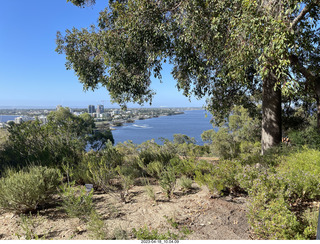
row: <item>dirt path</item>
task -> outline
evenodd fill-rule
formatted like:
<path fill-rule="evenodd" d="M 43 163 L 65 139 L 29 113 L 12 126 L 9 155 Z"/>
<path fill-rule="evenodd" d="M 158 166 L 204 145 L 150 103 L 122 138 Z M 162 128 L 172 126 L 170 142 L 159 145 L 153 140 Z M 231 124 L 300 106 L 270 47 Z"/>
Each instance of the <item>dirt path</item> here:
<path fill-rule="evenodd" d="M 174 196 L 169 202 L 161 192 L 159 186 L 154 186 L 157 198 L 157 202 L 152 201 L 145 192 L 143 186 L 136 186 L 130 190 L 131 200 L 128 204 L 120 203 L 117 199 L 106 194 L 95 193 L 94 197 L 94 201 L 97 211 L 102 215 L 110 237 L 119 229 L 126 231 L 128 239 L 133 239 L 131 233 L 133 228 L 139 229 L 147 226 L 151 229 L 157 229 L 159 233 L 165 233 L 169 231 L 177 234 L 182 228 L 188 228 L 192 232 L 184 239 L 209 240 L 250 239 L 250 230 L 246 216 L 246 199 L 241 197 L 235 198 L 228 197 L 220 198 L 213 198 L 206 187 L 199 188 L 195 183 L 193 189 L 188 195 L 178 190 L 174 192 Z M 40 211 L 38 219 L 38 226 L 33 231 L 40 236 L 45 235 L 47 239 L 64 240 L 72 239 L 75 240 L 84 240 L 90 238 L 86 225 L 76 218 L 68 218 L 65 213 L 55 208 Z M 20 239 L 25 239 L 25 232 L 21 229 L 20 217 L 10 213 L 4 213 L 0 215 L 0 239 L 6 240 L 17 239 L 20 234 Z M 177 223 L 178 229 L 175 228 L 169 223 L 168 218 Z"/>

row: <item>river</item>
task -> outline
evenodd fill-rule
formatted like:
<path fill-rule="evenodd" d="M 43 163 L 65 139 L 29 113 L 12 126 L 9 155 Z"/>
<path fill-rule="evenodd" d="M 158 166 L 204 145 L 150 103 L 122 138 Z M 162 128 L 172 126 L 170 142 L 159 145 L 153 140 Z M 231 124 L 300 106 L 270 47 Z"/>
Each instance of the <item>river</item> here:
<path fill-rule="evenodd" d="M 116 127 L 116 130 L 112 131 L 115 142 L 115 144 L 126 141 L 130 140 L 134 143 L 139 144 L 145 141 L 149 140 L 154 139 L 156 143 L 162 144 L 160 138 L 162 137 L 173 141 L 173 134 L 184 134 L 190 137 L 194 137 L 197 145 L 203 145 L 201 138 L 202 132 L 206 130 L 213 129 L 213 127 L 210 121 L 211 117 L 210 113 L 206 118 L 206 110 L 189 110 L 184 112 L 184 114 L 169 116 L 161 116 L 161 117 L 143 120 L 137 120 L 133 123 L 129 123 L 124 125 L 120 127 Z"/>

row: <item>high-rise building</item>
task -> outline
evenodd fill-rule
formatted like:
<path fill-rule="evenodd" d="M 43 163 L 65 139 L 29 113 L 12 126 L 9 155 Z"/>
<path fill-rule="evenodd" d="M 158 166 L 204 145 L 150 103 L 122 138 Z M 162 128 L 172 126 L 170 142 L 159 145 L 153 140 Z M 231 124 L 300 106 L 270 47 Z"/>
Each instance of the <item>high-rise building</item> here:
<path fill-rule="evenodd" d="M 104 113 L 104 105 L 97 105 L 97 111 L 95 111 L 99 114 Z"/>
<path fill-rule="evenodd" d="M 95 113 L 95 106 L 93 105 L 89 105 L 88 108 L 88 113 L 93 114 L 91 113 Z"/>

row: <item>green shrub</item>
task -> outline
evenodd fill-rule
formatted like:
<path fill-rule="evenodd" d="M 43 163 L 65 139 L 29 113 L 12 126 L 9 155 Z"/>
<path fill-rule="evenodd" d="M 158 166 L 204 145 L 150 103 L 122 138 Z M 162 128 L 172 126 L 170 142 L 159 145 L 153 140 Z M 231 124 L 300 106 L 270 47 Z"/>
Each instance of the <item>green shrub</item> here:
<path fill-rule="evenodd" d="M 179 183 L 183 190 L 183 192 L 185 192 L 191 189 L 192 187 L 193 180 L 185 176 L 183 176 L 179 179 Z"/>
<path fill-rule="evenodd" d="M 154 190 L 154 189 L 150 184 L 150 183 L 146 178 L 144 181 L 145 187 L 145 191 L 148 196 L 155 202 L 156 202 L 156 196 Z"/>
<path fill-rule="evenodd" d="M 288 134 L 288 138 L 289 136 L 292 145 L 295 145 L 299 147 L 305 146 L 305 145 L 311 148 L 319 149 L 320 147 L 320 136 L 316 127 L 311 125 L 306 128 L 301 130 L 296 130 L 290 131 Z"/>
<path fill-rule="evenodd" d="M 90 214 L 88 223 L 87 224 L 87 231 L 88 229 L 90 239 L 97 240 L 107 240 L 108 238 L 108 231 L 106 226 L 100 215 L 94 210 L 92 210 Z"/>
<path fill-rule="evenodd" d="M 253 186 L 255 180 L 261 176 L 259 175 L 265 174 L 267 170 L 268 169 L 261 166 L 253 165 L 245 165 L 241 167 L 238 167 L 238 172 L 235 177 L 235 179 L 241 188 L 247 192 L 251 190 Z"/>
<path fill-rule="evenodd" d="M 20 172 L 15 172 L 11 170 L 7 171 L 4 177 L 0 179 L 0 207 L 4 209 L 11 210 L 18 212 L 24 212 L 29 211 L 36 210 L 39 206 L 44 204 L 51 200 L 52 195 L 56 193 L 58 185 L 61 184 L 62 178 L 59 170 L 57 169 L 50 168 L 38 166 L 30 166 L 23 170 L 18 171 Z"/>
<path fill-rule="evenodd" d="M 288 204 L 283 197 L 274 198 L 266 202 L 262 193 L 260 196 L 254 199 L 249 208 L 249 222 L 253 228 L 254 232 L 259 238 L 266 239 L 296 239 L 299 232 L 299 223 L 297 218 L 294 213 L 291 212 Z"/>
<path fill-rule="evenodd" d="M 320 171 L 320 151 L 313 149 L 309 149 L 305 147 L 301 150 L 288 156 L 283 157 L 281 165 L 277 169 L 279 173 L 285 180 L 285 182 L 289 196 L 293 202 L 299 199 L 301 201 L 309 201 L 317 199 L 320 197 L 320 181 L 319 177 Z"/>
<path fill-rule="evenodd" d="M 196 167 L 196 160 L 191 158 L 192 159 L 184 159 L 174 158 L 170 160 L 170 164 L 174 169 L 175 172 L 177 177 L 184 175 L 191 177 L 193 177 L 195 173 Z"/>
<path fill-rule="evenodd" d="M 126 240 L 128 239 L 128 235 L 127 231 L 123 229 L 120 227 L 116 228 L 115 228 L 112 235 L 112 239 L 117 240 Z"/>
<path fill-rule="evenodd" d="M 232 190 L 238 186 L 238 182 L 236 181 L 236 177 L 239 166 L 240 167 L 238 162 L 236 161 L 231 161 L 227 160 L 225 161 L 221 161 L 217 164 L 212 167 L 208 173 L 205 173 L 199 170 L 196 171 L 195 181 L 200 185 L 207 185 L 210 191 L 217 191 L 218 193 L 223 194 L 223 192 L 227 190 L 227 191 Z"/>
<path fill-rule="evenodd" d="M 165 193 L 169 200 L 170 200 L 172 194 L 176 183 L 176 176 L 173 168 L 172 167 L 168 167 L 167 169 L 162 172 L 159 181 L 159 183 L 161 187 Z"/>
<path fill-rule="evenodd" d="M 117 166 L 115 169 L 116 173 L 117 172 L 122 188 L 120 193 L 120 197 L 123 202 L 127 202 L 126 196 L 128 196 L 128 192 L 131 187 L 133 186 L 134 182 L 134 180 L 137 176 L 139 172 L 137 172 L 137 170 L 129 165 L 123 165 L 121 166 Z"/>
<path fill-rule="evenodd" d="M 115 168 L 111 166 L 105 158 L 92 154 L 86 157 L 87 162 L 88 166 L 88 175 L 91 184 L 91 182 L 96 186 L 100 187 L 103 191 L 107 193 L 110 189 L 114 189 L 111 183 L 111 181 L 116 175 Z"/>
<path fill-rule="evenodd" d="M 316 201 L 320 198 L 320 181 L 319 177 L 320 169 L 320 152 L 314 149 L 302 148 L 302 150 L 297 152 L 285 153 L 279 157 L 280 162 L 276 167 L 267 169 L 258 173 L 251 167 L 241 173 L 248 173 L 248 178 L 243 181 L 239 180 L 240 184 L 249 188 L 250 203 L 249 208 L 249 221 L 253 228 L 255 233 L 261 238 L 268 239 L 313 239 L 315 235 L 317 220 L 317 216 L 316 211 L 310 210 L 303 212 L 304 206 L 307 202 Z"/>
<path fill-rule="evenodd" d="M 134 227 L 132 231 L 135 238 L 136 238 L 139 240 L 175 240 L 180 239 L 179 236 L 169 231 L 168 232 L 164 234 L 158 233 L 157 229 L 156 231 L 155 229 L 150 231 L 146 226 L 143 228 L 141 228 L 137 230 Z"/>
<path fill-rule="evenodd" d="M 313 207 L 315 208 L 308 209 L 304 212 L 302 216 L 303 232 L 302 237 L 299 238 L 301 239 L 308 239 L 306 240 L 314 239 L 316 238 L 318 221 L 319 210 L 317 207 Z"/>
<path fill-rule="evenodd" d="M 152 161 L 154 162 L 150 162 L 146 167 L 146 170 L 147 174 L 151 176 L 159 179 L 159 178 L 164 167 L 163 163 L 162 163 L 159 161 Z"/>
<path fill-rule="evenodd" d="M 161 162 L 163 165 L 167 165 L 172 158 L 176 157 L 176 153 L 170 150 L 169 151 L 167 146 L 161 146 L 155 143 L 149 141 L 145 142 L 140 145 L 138 150 L 140 150 L 139 154 L 139 158 L 143 163 L 146 167 L 149 163 L 157 161 Z"/>
<path fill-rule="evenodd" d="M 42 223 L 41 219 L 38 212 L 38 214 L 37 217 L 33 217 L 30 212 L 30 214 L 28 215 L 21 214 L 20 217 L 20 226 L 23 232 L 24 233 L 15 233 L 15 235 L 19 238 L 17 239 L 21 239 L 21 237 L 24 237 L 25 240 L 45 240 L 46 236 L 46 235 L 40 235 L 36 234 L 36 230 Z"/>
<path fill-rule="evenodd" d="M 93 193 L 92 189 L 88 194 L 85 188 L 80 186 L 74 186 L 74 184 L 68 185 L 69 184 L 65 184 L 59 188 L 61 188 L 61 190 L 60 195 L 62 199 L 61 208 L 62 209 L 67 213 L 69 217 L 77 217 L 84 221 L 88 221 L 91 214 L 94 209 L 92 199 Z"/>

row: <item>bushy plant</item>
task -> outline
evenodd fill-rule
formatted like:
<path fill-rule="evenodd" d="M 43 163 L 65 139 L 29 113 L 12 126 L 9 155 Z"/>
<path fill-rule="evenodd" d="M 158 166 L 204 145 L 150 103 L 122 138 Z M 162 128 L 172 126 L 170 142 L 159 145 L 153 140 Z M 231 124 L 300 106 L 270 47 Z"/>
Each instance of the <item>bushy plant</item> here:
<path fill-rule="evenodd" d="M 263 171 L 258 175 L 254 170 L 250 171 L 249 179 L 247 185 L 250 198 L 249 213 L 249 221 L 254 229 L 255 233 L 262 238 L 276 239 L 307 239 L 314 238 L 316 226 L 316 213 L 308 211 L 303 213 L 303 206 L 308 202 L 318 200 L 320 196 L 320 181 L 318 178 L 320 171 L 319 158 L 320 160 L 320 152 L 314 149 L 302 148 L 302 150 L 287 154 L 281 155 L 279 164 L 274 167 Z"/>
<path fill-rule="evenodd" d="M 0 207 L 7 210 L 12 210 L 18 212 L 23 212 L 35 210 L 41 205 L 45 204 L 51 199 L 52 195 L 56 193 L 58 187 L 61 183 L 62 179 L 60 172 L 58 169 L 49 168 L 40 166 L 30 166 L 25 169 L 17 172 L 12 170 L 8 170 L 5 174 L 0 180 Z"/>
<path fill-rule="evenodd" d="M 223 159 L 229 159 L 233 158 L 238 157 L 241 152 L 246 153 L 249 151 L 256 151 L 257 147 L 255 144 L 255 142 L 260 140 L 260 128 L 261 124 L 258 118 L 252 118 L 249 114 L 248 110 L 241 106 L 234 106 L 231 113 L 227 119 L 226 122 L 219 125 L 219 131 L 212 130 L 204 131 L 201 136 L 202 140 L 209 143 L 214 155 L 218 156 Z"/>
<path fill-rule="evenodd" d="M 150 184 L 150 183 L 146 178 L 144 181 L 145 187 L 145 191 L 148 196 L 155 202 L 156 202 L 156 196 L 154 190 L 154 189 Z"/>
<path fill-rule="evenodd" d="M 248 192 L 253 187 L 254 183 L 255 180 L 261 176 L 259 175 L 265 174 L 265 172 L 269 169 L 262 167 L 264 166 L 256 165 L 245 165 L 241 167 L 238 167 L 238 171 L 235 177 L 235 179 L 239 185 L 242 189 Z"/>
<path fill-rule="evenodd" d="M 302 215 L 302 220 L 303 228 L 304 228 L 302 236 L 301 235 L 300 239 L 304 239 L 311 240 L 316 238 L 317 232 L 318 219 L 319 213 L 319 209 L 316 207 L 312 207 L 314 208 L 308 208 Z"/>
<path fill-rule="evenodd" d="M 221 127 L 216 133 L 214 130 L 205 131 L 201 136 L 202 137 L 204 141 L 210 141 L 211 143 L 210 147 L 214 155 L 215 155 L 223 159 L 227 159 L 234 158 L 238 156 L 240 152 L 240 142 L 234 140 L 233 135 L 229 133 L 229 129 Z"/>
<path fill-rule="evenodd" d="M 167 165 L 171 159 L 175 157 L 176 156 L 175 152 L 172 152 L 169 148 L 165 146 L 161 146 L 153 142 L 149 141 L 148 141 L 139 145 L 138 149 L 139 151 L 139 159 L 144 163 L 142 164 L 147 165 L 152 162 L 157 161 L 161 162 L 163 165 Z"/>
<path fill-rule="evenodd" d="M 270 199 L 269 201 L 265 201 L 263 194 L 261 194 L 256 199 L 255 197 L 249 208 L 249 222 L 253 228 L 256 235 L 263 239 L 296 239 L 299 232 L 299 223 L 297 218 L 294 213 L 291 212 L 288 204 L 284 198 L 280 196 L 276 198 Z"/>
<path fill-rule="evenodd" d="M 92 189 L 91 192 L 87 193 L 86 189 L 84 187 L 78 186 L 74 186 L 74 184 L 68 185 L 69 184 L 65 184 L 60 187 L 61 189 L 60 195 L 62 199 L 61 205 L 61 209 L 62 209 L 67 213 L 69 217 L 77 217 L 84 221 L 88 221 L 91 214 L 94 209 L 92 197 L 93 193 Z"/>
<path fill-rule="evenodd" d="M 99 214 L 94 210 L 92 210 L 90 214 L 88 223 L 87 224 L 87 231 L 88 229 L 90 239 L 97 240 L 107 240 L 108 238 L 108 230 L 104 222 Z"/>
<path fill-rule="evenodd" d="M 223 194 L 223 192 L 227 190 L 229 191 L 238 186 L 238 184 L 235 178 L 237 174 L 237 168 L 239 167 L 239 163 L 236 161 L 231 161 L 227 160 L 225 161 L 221 161 L 217 164 L 213 166 L 211 170 L 207 173 L 204 173 L 199 170 L 196 171 L 195 175 L 195 180 L 198 184 L 203 185 L 207 185 L 209 189 L 209 190 L 219 192 L 217 193 Z"/>
<path fill-rule="evenodd" d="M 129 165 L 124 165 L 120 166 L 118 165 L 115 169 L 116 173 L 117 172 L 122 188 L 120 193 L 120 197 L 123 202 L 127 202 L 126 196 L 127 198 L 128 194 L 129 189 L 133 186 L 134 182 L 134 180 L 137 176 L 139 172 L 134 168 L 133 168 Z"/>
<path fill-rule="evenodd" d="M 25 166 L 30 162 L 36 162 L 44 166 L 50 166 L 59 167 L 61 163 L 67 159 L 71 164 L 75 164 L 80 160 L 82 153 L 85 149 L 88 137 L 87 135 L 91 133 L 94 126 L 94 122 L 92 117 L 88 115 L 78 116 L 73 115 L 68 108 L 61 108 L 57 111 L 52 111 L 47 117 L 49 123 L 43 124 L 40 120 L 32 121 L 27 121 L 20 124 L 10 123 L 8 129 L 9 137 L 4 149 L 3 154 L 8 165 L 13 166 Z"/>
<path fill-rule="evenodd" d="M 91 182 L 102 189 L 106 192 L 114 188 L 111 183 L 111 180 L 117 176 L 116 167 L 122 165 L 124 161 L 123 155 L 118 152 L 116 148 L 112 146 L 111 142 L 108 142 L 105 148 L 99 152 L 92 151 L 84 156 L 84 160 L 87 162 L 88 168 L 88 176 Z"/>
<path fill-rule="evenodd" d="M 32 216 L 31 213 L 29 215 L 21 214 L 20 217 L 20 226 L 22 230 L 23 233 L 15 233 L 15 234 L 20 240 L 22 237 L 26 240 L 44 240 L 46 237 L 46 235 L 41 235 L 41 238 L 36 232 L 36 228 L 38 228 L 42 223 L 39 215 L 38 213 L 37 217 Z"/>
<path fill-rule="evenodd" d="M 145 169 L 146 169 L 147 174 L 151 176 L 159 179 L 159 178 L 164 167 L 163 163 L 162 163 L 159 161 L 154 161 L 152 162 L 151 162 L 147 165 Z"/>
<path fill-rule="evenodd" d="M 283 176 L 287 189 L 289 196 L 290 194 L 291 201 L 295 201 L 299 199 L 301 201 L 308 201 L 320 198 L 320 181 L 319 177 L 320 171 L 320 151 L 304 147 L 302 150 L 292 154 L 288 156 L 283 157 L 282 163 L 278 168 L 279 174 Z"/>
<path fill-rule="evenodd" d="M 132 231 L 134 236 L 139 240 L 175 240 L 180 239 L 179 236 L 169 231 L 168 232 L 164 234 L 160 233 L 156 230 L 155 229 L 151 230 L 149 230 L 146 226 L 143 228 L 141 228 L 137 230 L 134 227 Z"/>
<path fill-rule="evenodd" d="M 305 128 L 298 130 L 292 130 L 288 132 L 288 136 L 291 142 L 291 145 L 294 145 L 300 147 L 304 146 L 308 146 L 310 148 L 319 149 L 320 147 L 320 135 L 318 131 L 318 128 L 314 125 L 310 125 Z"/>
<path fill-rule="evenodd" d="M 183 176 L 179 179 L 179 183 L 182 188 L 183 192 L 186 192 L 192 188 L 192 186 L 193 180 L 185 176 Z"/>
<path fill-rule="evenodd" d="M 176 182 L 176 176 L 173 168 L 171 167 L 167 167 L 161 174 L 159 181 L 159 183 L 164 192 L 168 198 L 170 200 L 172 193 L 173 193 Z"/>
<path fill-rule="evenodd" d="M 117 240 L 126 240 L 128 239 L 128 235 L 127 231 L 121 228 L 122 227 L 118 227 L 116 228 L 115 228 L 112 234 L 112 239 Z"/>
<path fill-rule="evenodd" d="M 174 168 L 175 173 L 177 177 L 184 175 L 188 176 L 189 177 L 193 177 L 195 173 L 195 171 L 197 167 L 197 163 L 195 159 L 194 158 L 184 159 L 176 158 L 174 158 L 170 160 L 170 166 Z"/>

